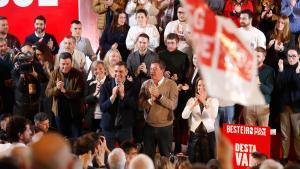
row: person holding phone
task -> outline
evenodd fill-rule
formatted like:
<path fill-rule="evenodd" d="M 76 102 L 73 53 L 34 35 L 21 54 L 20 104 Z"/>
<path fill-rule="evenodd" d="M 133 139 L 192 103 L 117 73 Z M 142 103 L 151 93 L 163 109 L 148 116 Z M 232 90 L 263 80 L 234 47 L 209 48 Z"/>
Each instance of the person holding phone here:
<path fill-rule="evenodd" d="M 189 159 L 191 163 L 198 162 L 207 163 L 211 159 L 215 158 L 215 150 L 216 146 L 215 142 L 215 129 L 214 125 L 218 110 L 219 104 L 218 100 L 215 98 L 209 97 L 205 88 L 204 81 L 199 78 L 196 83 L 195 96 L 189 99 L 182 113 L 182 119 L 189 119 L 190 129 L 189 139 L 188 146 L 188 153 Z"/>

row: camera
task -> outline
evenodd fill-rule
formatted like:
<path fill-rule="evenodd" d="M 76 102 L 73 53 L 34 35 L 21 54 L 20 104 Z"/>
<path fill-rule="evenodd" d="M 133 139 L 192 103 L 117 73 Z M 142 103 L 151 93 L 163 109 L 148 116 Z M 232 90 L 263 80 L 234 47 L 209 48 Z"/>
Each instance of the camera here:
<path fill-rule="evenodd" d="M 21 52 L 17 54 L 15 58 L 16 62 L 16 66 L 18 70 L 19 70 L 21 74 L 32 73 L 33 71 L 33 55 L 29 52 L 25 53 Z"/>

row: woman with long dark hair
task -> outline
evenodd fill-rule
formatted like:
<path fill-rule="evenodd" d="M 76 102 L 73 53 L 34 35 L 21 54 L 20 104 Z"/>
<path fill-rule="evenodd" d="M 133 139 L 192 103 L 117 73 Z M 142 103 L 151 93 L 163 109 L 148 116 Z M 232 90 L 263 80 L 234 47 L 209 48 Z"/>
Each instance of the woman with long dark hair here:
<path fill-rule="evenodd" d="M 205 88 L 204 81 L 199 78 L 196 83 L 195 96 L 189 99 L 182 113 L 182 118 L 189 119 L 190 129 L 189 139 L 188 146 L 188 153 L 189 159 L 191 163 L 198 162 L 207 163 L 211 159 L 215 158 L 215 129 L 214 125 L 218 110 L 219 103 L 217 99 L 209 97 Z"/>
<path fill-rule="evenodd" d="M 106 27 L 101 37 L 100 42 L 101 51 L 100 55 L 102 56 L 101 58 L 102 60 L 108 50 L 113 49 L 118 49 L 120 52 L 123 61 L 126 62 L 127 58 L 130 53 L 130 52 L 126 47 L 125 41 L 126 39 L 129 28 L 130 28 L 126 22 L 127 20 L 127 15 L 124 10 L 120 9 L 118 9 L 114 14 L 113 19 L 111 25 Z"/>
<path fill-rule="evenodd" d="M 267 45 L 267 54 L 265 62 L 265 64 L 270 65 L 276 72 L 278 69 L 278 63 L 279 59 L 285 59 L 286 57 L 286 52 L 289 45 L 290 39 L 290 35 L 289 18 L 286 16 L 283 15 L 279 17 L 274 28 L 273 32 L 270 34 Z"/>

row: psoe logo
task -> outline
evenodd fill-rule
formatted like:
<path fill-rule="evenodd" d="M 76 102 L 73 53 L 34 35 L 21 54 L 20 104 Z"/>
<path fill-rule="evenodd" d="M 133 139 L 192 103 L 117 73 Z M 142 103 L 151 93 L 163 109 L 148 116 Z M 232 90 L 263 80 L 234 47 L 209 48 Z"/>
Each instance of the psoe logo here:
<path fill-rule="evenodd" d="M 58 6 L 58 0 L 38 0 L 38 6 Z M 32 4 L 33 0 L 13 0 L 14 4 L 20 7 L 26 7 Z M 8 4 L 10 0 L 0 0 L 0 8 L 3 7 L 4 7 Z"/>

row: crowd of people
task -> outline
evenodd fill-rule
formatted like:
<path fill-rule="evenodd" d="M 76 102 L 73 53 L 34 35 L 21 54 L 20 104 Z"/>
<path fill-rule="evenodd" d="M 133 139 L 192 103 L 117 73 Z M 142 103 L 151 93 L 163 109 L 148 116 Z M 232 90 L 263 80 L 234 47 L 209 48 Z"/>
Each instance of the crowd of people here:
<path fill-rule="evenodd" d="M 34 18 L 34 32 L 26 37 L 22 45 L 17 37 L 9 33 L 9 18 L 0 15 L 0 168 L 36 169 L 99 168 L 122 169 L 166 169 L 217 168 L 230 169 L 232 154 L 231 145 L 226 137 L 220 137 L 218 131 L 223 124 L 244 124 L 252 126 L 269 126 L 278 130 L 277 134 L 281 136 L 281 144 L 282 154 L 278 163 L 260 152 L 253 152 L 250 168 L 299 168 L 300 158 L 300 36 L 300 0 L 290 0 L 206 0 L 207 4 L 218 16 L 230 18 L 238 27 L 236 32 L 241 36 L 257 58 L 258 73 L 256 82 L 266 101 L 264 105 L 242 106 L 228 100 L 211 97 L 207 92 L 194 50 L 198 45 L 192 45 L 193 36 L 180 0 L 97 0 L 93 0 L 93 9 L 98 15 L 98 28 L 101 33 L 98 50 L 94 51 L 88 38 L 81 36 L 84 25 L 78 20 L 70 21 L 70 35 L 66 35 L 60 44 L 56 39 L 54 34 L 46 33 L 46 18 L 41 15 Z M 292 138 L 296 157 L 289 156 Z"/>

